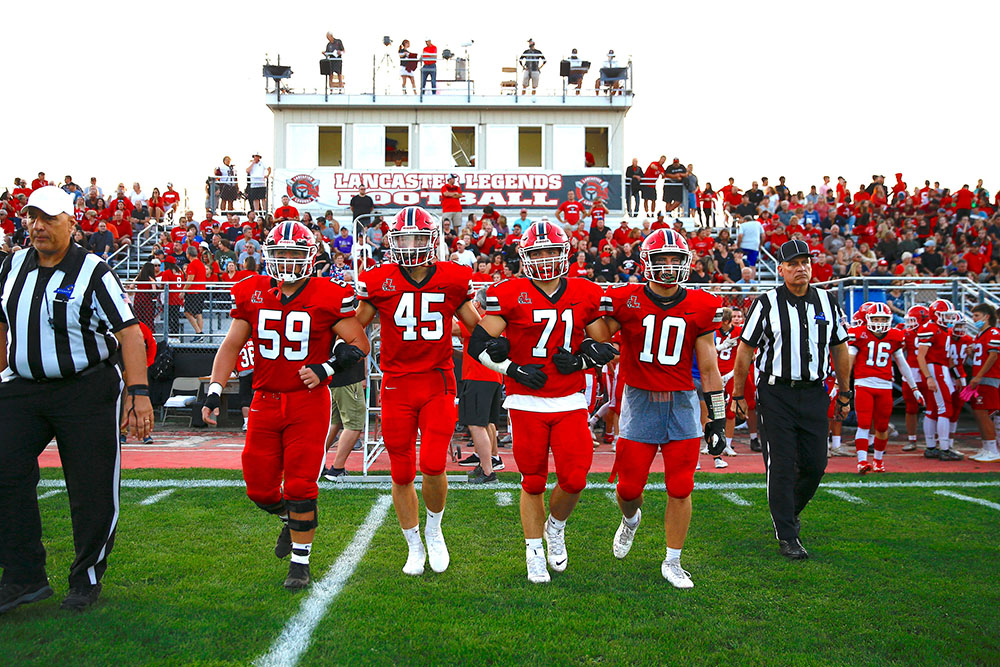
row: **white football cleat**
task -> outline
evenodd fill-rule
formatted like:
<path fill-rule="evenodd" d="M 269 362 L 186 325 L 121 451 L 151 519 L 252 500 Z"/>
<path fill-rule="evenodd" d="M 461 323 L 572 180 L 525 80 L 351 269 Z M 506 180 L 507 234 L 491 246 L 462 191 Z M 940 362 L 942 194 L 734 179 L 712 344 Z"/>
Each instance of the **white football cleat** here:
<path fill-rule="evenodd" d="M 545 555 L 539 550 L 530 549 L 526 551 L 526 557 L 527 577 L 530 582 L 535 583 L 546 583 L 550 582 L 550 576 L 547 569 Z"/>
<path fill-rule="evenodd" d="M 635 523 L 632 527 L 627 524 L 623 516 L 614 538 L 613 547 L 613 553 L 616 558 L 620 559 L 624 559 L 630 551 L 636 531 L 641 520 L 641 509 L 638 509 L 635 516 Z"/>
<path fill-rule="evenodd" d="M 450 562 L 450 556 L 442 532 L 439 530 L 425 531 L 425 537 L 427 546 L 428 558 L 431 569 L 435 572 L 440 573 L 446 571 Z"/>
<path fill-rule="evenodd" d="M 689 573 L 684 570 L 681 566 L 679 560 L 665 560 L 661 563 L 661 573 L 664 578 L 676 588 L 683 589 L 690 589 L 694 586 Z"/>
<path fill-rule="evenodd" d="M 409 548 L 407 560 L 403 568 L 403 573 L 412 576 L 418 576 L 423 575 L 425 563 L 427 559 L 427 555 L 422 542 L 418 546 Z"/>
<path fill-rule="evenodd" d="M 714 458 L 714 467 L 717 469 L 722 469 L 727 468 L 729 464 L 721 458 Z"/>
<path fill-rule="evenodd" d="M 705 455 L 709 453 L 708 445 L 707 444 L 703 444 L 700 450 L 700 454 Z"/>
<path fill-rule="evenodd" d="M 983 452 L 977 456 L 969 457 L 972 461 L 973 460 L 980 462 L 992 462 L 1000 460 L 1000 453 L 991 451 L 989 452 Z"/>
<path fill-rule="evenodd" d="M 561 528 L 555 528 L 547 519 L 545 527 L 544 534 L 547 546 L 547 553 L 549 566 L 556 572 L 561 572 L 566 569 L 568 562 L 568 556 L 566 551 L 565 538 L 565 527 Z"/>
<path fill-rule="evenodd" d="M 735 451 L 731 445 L 727 445 L 725 449 L 723 450 L 723 454 L 727 456 L 736 456 L 737 452 Z"/>

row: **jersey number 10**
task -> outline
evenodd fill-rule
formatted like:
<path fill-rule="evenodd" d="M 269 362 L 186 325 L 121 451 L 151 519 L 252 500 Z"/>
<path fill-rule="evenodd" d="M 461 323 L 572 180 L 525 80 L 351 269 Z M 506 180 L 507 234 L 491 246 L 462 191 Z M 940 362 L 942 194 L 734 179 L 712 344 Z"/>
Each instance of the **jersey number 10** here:
<path fill-rule="evenodd" d="M 643 345 L 642 350 L 639 355 L 640 362 L 651 363 L 656 362 L 664 366 L 672 366 L 677 364 L 681 358 L 686 328 L 686 322 L 681 318 L 670 316 L 664 317 L 659 326 L 659 333 L 657 337 L 657 318 L 655 314 L 647 314 L 641 321 L 644 330 Z M 654 360 L 654 339 L 656 343 L 655 358 Z"/>

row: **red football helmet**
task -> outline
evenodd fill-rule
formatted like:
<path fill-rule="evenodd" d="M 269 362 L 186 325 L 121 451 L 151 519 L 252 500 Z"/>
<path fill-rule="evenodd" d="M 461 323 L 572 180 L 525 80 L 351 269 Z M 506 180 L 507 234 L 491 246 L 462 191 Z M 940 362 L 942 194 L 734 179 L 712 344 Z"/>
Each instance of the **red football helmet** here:
<path fill-rule="evenodd" d="M 313 232 L 305 225 L 300 222 L 290 220 L 278 224 L 271 230 L 266 239 L 262 250 L 266 268 L 269 274 L 280 281 L 294 282 L 311 275 L 315 258 L 318 252 Z"/>
<path fill-rule="evenodd" d="M 866 325 L 866 316 L 871 306 L 873 305 L 872 302 L 864 302 L 858 309 L 851 318 L 850 323 L 850 327 L 858 327 Z"/>
<path fill-rule="evenodd" d="M 930 312 L 926 306 L 920 305 L 915 305 L 908 309 L 904 321 L 905 325 L 907 329 L 916 329 L 931 319 Z"/>
<path fill-rule="evenodd" d="M 661 228 L 654 231 L 643 241 L 639 255 L 643 265 L 643 276 L 647 281 L 665 285 L 674 285 L 686 282 L 689 278 L 692 256 L 687 241 L 683 235 L 672 229 Z M 671 262 L 671 257 L 677 261 Z"/>
<path fill-rule="evenodd" d="M 560 226 L 543 218 L 528 226 L 520 238 L 518 251 L 525 274 L 528 278 L 545 281 L 562 277 L 568 273 L 570 244 L 567 236 Z"/>
<path fill-rule="evenodd" d="M 875 334 L 884 334 L 888 332 L 892 325 L 892 313 L 887 304 L 880 302 L 865 304 L 867 308 L 865 315 L 866 324 L 869 331 Z"/>
<path fill-rule="evenodd" d="M 414 267 L 428 264 L 434 261 L 437 255 L 439 232 L 440 225 L 437 218 L 419 206 L 411 206 L 402 209 L 395 217 L 386 236 L 393 261 L 402 266 Z"/>
<path fill-rule="evenodd" d="M 961 313 L 955 310 L 951 302 L 946 299 L 937 299 L 929 304 L 928 308 L 938 325 L 948 328 L 958 322 L 961 318 Z"/>

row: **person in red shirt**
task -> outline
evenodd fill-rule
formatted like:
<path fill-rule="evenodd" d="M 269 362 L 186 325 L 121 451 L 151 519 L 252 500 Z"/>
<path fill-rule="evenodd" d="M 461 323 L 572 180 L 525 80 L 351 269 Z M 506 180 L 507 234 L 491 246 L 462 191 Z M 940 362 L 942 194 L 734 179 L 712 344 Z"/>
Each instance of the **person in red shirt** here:
<path fill-rule="evenodd" d="M 202 313 L 204 304 L 206 288 L 204 284 L 207 280 L 207 268 L 199 258 L 199 250 L 197 246 L 192 245 L 187 248 L 186 253 L 188 261 L 184 271 L 185 278 L 184 289 L 184 306 L 185 316 L 199 337 L 203 331 L 203 318 Z"/>
<path fill-rule="evenodd" d="M 493 281 L 491 274 L 489 272 L 489 262 L 485 256 L 480 256 L 476 262 L 475 271 L 470 278 L 470 283 L 492 283 Z"/>
<path fill-rule="evenodd" d="M 813 263 L 812 276 L 811 282 L 826 282 L 832 279 L 833 273 L 833 268 L 831 264 L 827 263 L 825 252 L 820 252 Z"/>
<path fill-rule="evenodd" d="M 613 232 L 613 239 L 619 246 L 629 242 L 631 231 L 628 220 L 621 220 L 619 228 Z"/>
<path fill-rule="evenodd" d="M 644 210 L 647 215 L 651 215 L 654 212 L 656 204 L 656 185 L 658 178 L 665 175 L 664 165 L 667 159 L 665 155 L 661 155 L 658 161 L 652 162 L 646 169 L 641 180 L 641 192 L 644 205 Z"/>
<path fill-rule="evenodd" d="M 183 275 L 178 268 L 174 257 L 167 255 L 162 261 L 162 272 L 156 277 L 159 282 L 169 287 L 169 294 L 167 308 L 167 317 L 168 333 L 172 335 L 179 333 L 179 322 L 180 308 L 184 301 L 182 288 L 184 279 Z"/>
<path fill-rule="evenodd" d="M 130 244 L 132 235 L 132 225 L 130 220 L 125 218 L 121 211 L 116 211 L 108 226 L 114 233 L 120 244 Z"/>
<path fill-rule="evenodd" d="M 709 234 L 708 228 L 702 226 L 699 230 L 695 238 L 691 240 L 689 244 L 690 248 L 695 254 L 696 257 L 702 257 L 709 256 L 714 251 L 715 241 Z"/>
<path fill-rule="evenodd" d="M 961 220 L 962 218 L 970 216 L 973 203 L 975 200 L 975 194 L 969 188 L 969 184 L 964 184 L 961 189 L 954 193 L 954 197 L 956 213 L 956 219 Z M 942 201 L 942 206 L 944 205 Z"/>
<path fill-rule="evenodd" d="M 609 211 L 600 198 L 596 198 L 590 210 L 589 214 L 591 218 L 591 227 L 595 226 L 600 222 L 605 222 Z"/>
<path fill-rule="evenodd" d="M 822 255 L 825 255 L 825 248 L 820 240 L 815 237 L 809 237 L 805 239 L 809 248 L 811 256 L 815 259 Z"/>
<path fill-rule="evenodd" d="M 462 227 L 462 215 L 463 209 L 461 199 L 463 192 L 462 188 L 457 183 L 457 176 L 454 174 L 450 174 L 445 185 L 441 189 L 442 223 L 449 220 L 453 229 L 458 230 Z"/>
<path fill-rule="evenodd" d="M 283 195 L 281 199 L 282 205 L 275 210 L 274 217 L 276 222 L 281 222 L 287 220 L 299 220 L 299 211 L 293 206 L 289 205 L 289 198 L 287 195 Z"/>
<path fill-rule="evenodd" d="M 568 199 L 561 204 L 556 211 L 556 216 L 559 221 L 566 225 L 576 225 L 581 219 L 585 212 L 585 206 L 580 202 L 576 201 L 575 191 L 568 192 Z"/>
<path fill-rule="evenodd" d="M 575 262 L 570 265 L 568 275 L 570 277 L 588 278 L 590 272 L 590 268 L 587 263 L 586 258 L 587 257 L 585 252 L 582 251 L 577 253 Z"/>
<path fill-rule="evenodd" d="M 31 186 L 31 191 L 33 191 L 46 186 L 50 183 L 46 180 L 44 172 L 39 172 L 37 178 L 32 181 Z"/>
<path fill-rule="evenodd" d="M 967 261 L 969 272 L 978 275 L 982 273 L 989 259 L 986 246 L 975 246 L 969 248 L 967 252 L 961 257 Z"/>
<path fill-rule="evenodd" d="M 170 238 L 173 243 L 178 243 L 182 242 L 187 234 L 187 228 L 182 221 L 170 230 Z"/>
<path fill-rule="evenodd" d="M 776 251 L 783 244 L 789 240 L 789 236 L 786 232 L 784 225 L 778 223 L 774 228 L 771 234 L 767 237 L 770 244 L 770 248 L 772 253 Z"/>
<path fill-rule="evenodd" d="M 161 197 L 165 214 L 169 214 L 176 209 L 181 197 L 173 188 L 173 183 L 167 183 L 167 188 Z"/>
<path fill-rule="evenodd" d="M 971 399 L 975 417 L 980 430 L 983 443 L 979 452 L 970 456 L 970 459 L 982 462 L 990 462 L 1000 460 L 996 438 L 996 428 L 990 415 L 1000 408 L 1000 397 L 997 386 L 1000 382 L 1000 363 L 997 363 L 1000 356 L 1000 332 L 997 328 L 997 314 L 993 306 L 983 303 L 972 308 L 973 327 L 976 337 L 972 347 L 972 375 L 967 390 L 974 393 Z"/>
<path fill-rule="evenodd" d="M 493 206 L 486 205 L 483 210 L 482 216 L 477 220 L 473 226 L 473 230 L 477 235 L 481 230 L 484 222 L 488 221 L 495 226 L 499 221 L 500 214 L 491 207 Z"/>
<path fill-rule="evenodd" d="M 214 219 L 214 212 L 211 210 L 206 210 L 206 219 L 201 222 L 198 227 L 203 237 L 211 233 L 213 225 L 219 224 L 217 220 Z"/>
<path fill-rule="evenodd" d="M 499 247 L 499 242 L 495 233 L 494 225 L 487 219 L 483 221 L 482 226 L 475 243 L 479 253 L 488 256 Z"/>
<path fill-rule="evenodd" d="M 661 229 L 669 228 L 669 226 L 665 221 L 663 213 L 658 213 L 656 219 L 650 227 L 650 231 L 655 231 Z"/>
<path fill-rule="evenodd" d="M 804 237 L 804 231 L 803 227 L 798 224 L 798 217 L 792 217 L 789 222 L 785 229 L 786 234 L 791 238 L 796 234 L 803 234 Z"/>
<path fill-rule="evenodd" d="M 488 271 L 491 281 L 495 282 L 503 278 L 503 270 L 504 268 L 503 257 L 499 252 L 493 254 L 491 262 L 488 267 Z"/>
<path fill-rule="evenodd" d="M 589 240 L 589 234 L 585 227 L 585 224 L 582 220 L 577 223 L 576 227 L 570 237 L 577 239 L 578 243 L 582 243 L 586 244 Z"/>
<path fill-rule="evenodd" d="M 16 198 L 20 195 L 24 195 L 26 197 L 30 196 L 32 190 L 22 178 L 14 178 L 14 184 L 15 186 L 12 191 L 12 196 Z"/>

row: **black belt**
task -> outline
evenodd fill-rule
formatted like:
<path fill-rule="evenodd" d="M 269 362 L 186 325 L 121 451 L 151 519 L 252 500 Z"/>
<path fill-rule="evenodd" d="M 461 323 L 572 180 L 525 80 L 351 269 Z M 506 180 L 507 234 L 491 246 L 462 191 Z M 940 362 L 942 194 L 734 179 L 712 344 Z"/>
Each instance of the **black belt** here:
<path fill-rule="evenodd" d="M 767 383 L 772 385 L 776 384 L 788 386 L 792 388 L 811 388 L 823 386 L 824 382 L 821 380 L 795 380 L 782 378 L 775 376 L 770 376 Z"/>

